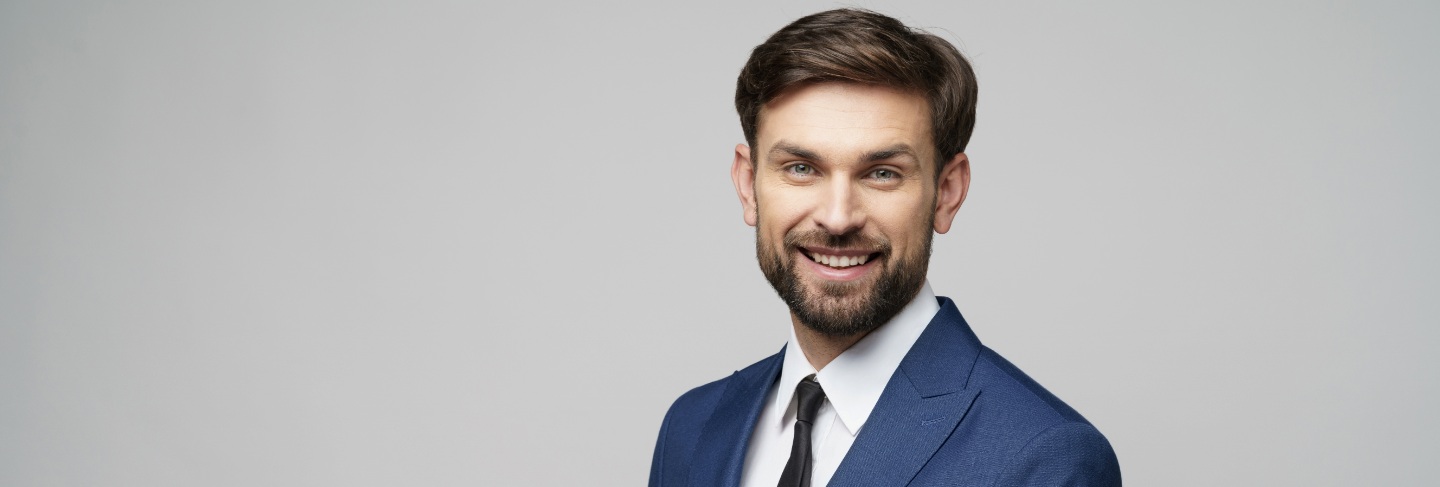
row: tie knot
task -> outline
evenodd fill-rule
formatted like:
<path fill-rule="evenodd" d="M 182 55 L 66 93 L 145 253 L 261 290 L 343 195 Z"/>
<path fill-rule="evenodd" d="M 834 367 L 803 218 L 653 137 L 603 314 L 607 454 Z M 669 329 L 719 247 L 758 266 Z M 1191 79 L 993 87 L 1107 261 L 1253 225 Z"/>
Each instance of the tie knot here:
<path fill-rule="evenodd" d="M 797 398 L 797 411 L 796 420 L 812 424 L 825 398 L 825 393 L 818 382 L 814 381 L 812 376 L 803 380 L 798 384 L 796 390 Z"/>

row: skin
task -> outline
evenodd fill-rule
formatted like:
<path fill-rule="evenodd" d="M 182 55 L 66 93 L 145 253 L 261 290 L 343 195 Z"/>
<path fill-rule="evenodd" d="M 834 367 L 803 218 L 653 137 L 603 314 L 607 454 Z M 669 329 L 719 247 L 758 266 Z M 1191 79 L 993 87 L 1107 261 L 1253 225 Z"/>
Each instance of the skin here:
<path fill-rule="evenodd" d="M 754 150 L 745 144 L 736 145 L 731 174 L 748 225 L 757 227 L 757 245 L 766 246 L 788 262 L 792 261 L 808 296 L 823 300 L 820 306 L 850 306 L 874 289 L 874 283 L 886 261 L 924 254 L 931 231 L 946 234 L 965 198 L 970 179 L 969 161 L 964 153 L 954 154 L 936 179 L 935 148 L 931 138 L 928 102 L 920 96 L 884 87 L 831 82 L 797 88 L 770 101 L 761 110 Z M 838 272 L 811 260 L 807 252 L 862 254 L 874 250 L 867 248 L 832 249 L 813 239 L 792 246 L 785 243 L 786 235 L 819 235 L 818 231 L 835 236 L 857 233 L 873 241 L 888 241 L 892 252 L 874 256 L 866 264 Z M 818 371 L 869 332 L 837 336 L 821 333 L 804 324 L 792 311 L 791 317 L 801 351 Z"/>

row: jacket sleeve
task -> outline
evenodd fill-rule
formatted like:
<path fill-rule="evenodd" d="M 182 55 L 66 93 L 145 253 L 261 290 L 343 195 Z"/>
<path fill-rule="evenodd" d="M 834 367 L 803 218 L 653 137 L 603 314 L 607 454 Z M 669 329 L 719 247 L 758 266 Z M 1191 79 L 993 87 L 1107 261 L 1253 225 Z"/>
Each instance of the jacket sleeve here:
<path fill-rule="evenodd" d="M 997 480 L 995 487 L 1036 486 L 1121 487 L 1121 478 L 1118 462 L 1112 447 L 1102 434 L 1091 425 L 1081 422 L 1068 422 L 1051 427 L 1043 431 L 1030 440 L 1013 459 Z"/>

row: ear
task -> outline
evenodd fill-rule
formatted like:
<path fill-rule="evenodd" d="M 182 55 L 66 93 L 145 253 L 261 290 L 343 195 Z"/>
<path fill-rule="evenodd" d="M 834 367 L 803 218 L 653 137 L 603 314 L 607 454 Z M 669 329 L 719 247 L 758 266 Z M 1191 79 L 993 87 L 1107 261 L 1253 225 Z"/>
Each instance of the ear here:
<path fill-rule="evenodd" d="M 970 171 L 968 157 L 963 153 L 958 153 L 947 163 L 938 179 L 934 226 L 934 230 L 938 233 L 943 234 L 948 232 L 959 209 L 965 199 L 970 181 Z"/>
<path fill-rule="evenodd" d="M 755 166 L 751 159 L 750 148 L 743 144 L 737 144 L 731 172 L 732 180 L 739 198 L 742 205 L 744 222 L 750 226 L 757 226 L 758 217 L 754 183 L 755 179 Z"/>

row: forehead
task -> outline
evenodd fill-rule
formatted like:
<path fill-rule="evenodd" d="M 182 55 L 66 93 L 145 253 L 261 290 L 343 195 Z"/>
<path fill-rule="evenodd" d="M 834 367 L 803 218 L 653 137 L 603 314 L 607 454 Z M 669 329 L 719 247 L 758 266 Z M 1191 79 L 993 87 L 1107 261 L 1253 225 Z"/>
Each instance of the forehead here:
<path fill-rule="evenodd" d="M 780 141 L 837 156 L 868 151 L 876 148 L 904 144 L 922 152 L 922 159 L 928 159 L 932 150 L 928 106 L 924 97 L 886 87 L 845 83 L 821 83 L 789 91 L 765 104 L 758 118 L 756 144 L 763 153 Z"/>

